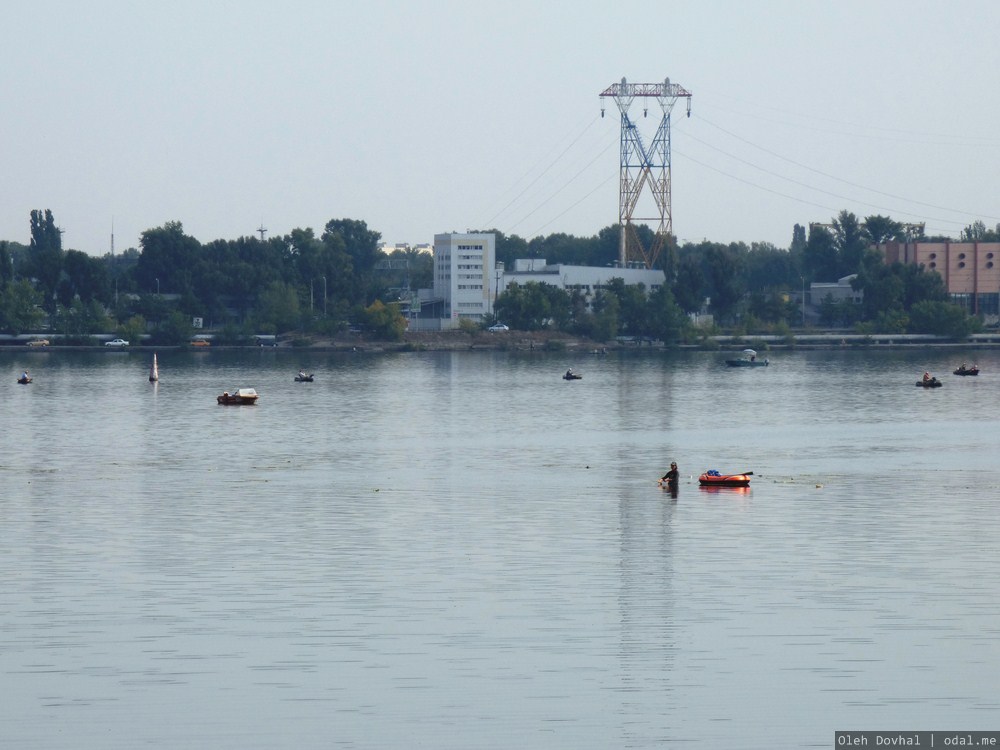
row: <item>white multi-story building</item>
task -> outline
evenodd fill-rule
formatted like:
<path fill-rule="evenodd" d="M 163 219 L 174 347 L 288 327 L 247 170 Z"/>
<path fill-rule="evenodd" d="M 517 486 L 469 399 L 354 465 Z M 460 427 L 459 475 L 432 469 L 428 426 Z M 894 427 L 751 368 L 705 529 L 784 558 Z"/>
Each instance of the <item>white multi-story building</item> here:
<path fill-rule="evenodd" d="M 476 234 L 466 233 L 435 234 L 434 241 L 434 269 L 433 296 L 443 301 L 442 317 L 450 319 L 456 326 L 461 318 L 479 322 L 492 311 L 490 281 L 493 276 L 495 253 L 495 235 L 491 233 Z"/>

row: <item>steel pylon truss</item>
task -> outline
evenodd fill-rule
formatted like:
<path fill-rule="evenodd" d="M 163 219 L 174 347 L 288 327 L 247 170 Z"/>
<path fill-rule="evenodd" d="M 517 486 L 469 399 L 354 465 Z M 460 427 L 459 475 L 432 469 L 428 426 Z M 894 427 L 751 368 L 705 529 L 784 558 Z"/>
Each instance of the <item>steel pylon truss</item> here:
<path fill-rule="evenodd" d="M 670 154 L 670 114 L 678 98 L 687 98 L 687 113 L 690 117 L 691 93 L 668 79 L 661 83 L 629 83 L 623 77 L 620 83 L 614 84 L 600 94 L 602 98 L 609 97 L 614 100 L 621 114 L 620 177 L 619 221 L 620 225 L 620 263 L 625 266 L 632 261 L 641 261 L 648 268 L 653 268 L 672 232 Z M 629 117 L 628 110 L 636 97 L 656 100 L 662 110 L 662 118 L 651 143 L 645 147 L 639 130 Z M 652 197 L 656 216 L 636 216 L 635 212 L 640 199 L 647 188 Z M 654 236 L 649 248 L 645 247 L 635 228 L 635 221 L 654 225 Z M 644 102 L 644 116 L 648 110 L 648 104 Z"/>

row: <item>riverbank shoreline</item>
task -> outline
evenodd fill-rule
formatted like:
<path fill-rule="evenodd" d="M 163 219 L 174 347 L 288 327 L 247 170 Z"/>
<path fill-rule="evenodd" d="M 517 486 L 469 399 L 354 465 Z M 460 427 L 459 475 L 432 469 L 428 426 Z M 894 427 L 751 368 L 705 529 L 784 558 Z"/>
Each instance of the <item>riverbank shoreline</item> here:
<path fill-rule="evenodd" d="M 186 349 L 203 352 L 219 349 L 254 349 L 278 352 L 301 352 L 305 351 L 381 353 L 418 351 L 452 351 L 497 350 L 551 352 L 568 351 L 601 354 L 625 351 L 659 351 L 679 350 L 738 351 L 748 348 L 761 352 L 788 350 L 829 350 L 949 348 L 971 350 L 1000 348 L 1000 333 L 976 334 L 965 340 L 921 334 L 891 334 L 865 335 L 836 333 L 788 335 L 709 336 L 698 342 L 670 345 L 660 341 L 637 337 L 620 337 L 607 343 L 550 332 L 523 332 L 450 331 L 406 333 L 402 341 L 390 342 L 367 339 L 360 335 L 343 335 L 331 338 L 325 337 L 292 336 L 279 338 L 275 346 L 243 345 L 216 345 L 196 348 L 185 345 L 168 346 L 141 344 L 122 349 L 93 345 L 51 345 L 27 348 L 14 342 L 0 347 L 0 352 L 106 351 L 110 356 L 127 351 L 160 351 Z"/>

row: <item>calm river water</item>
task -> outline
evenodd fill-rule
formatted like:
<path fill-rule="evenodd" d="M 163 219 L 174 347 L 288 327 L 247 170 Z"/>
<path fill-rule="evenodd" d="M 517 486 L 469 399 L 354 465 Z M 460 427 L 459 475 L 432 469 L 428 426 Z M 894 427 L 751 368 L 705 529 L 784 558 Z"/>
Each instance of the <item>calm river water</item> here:
<path fill-rule="evenodd" d="M 833 747 L 835 730 L 1000 730 L 1000 352 L 772 352 L 770 368 L 730 370 L 722 353 L 580 355 L 494 352 L 367 354 L 221 350 L 160 353 L 161 383 L 147 383 L 148 352 L 2 352 L 0 489 L 0 747 L 31 748 L 700 748 Z M 706 469 L 756 472 L 748 492 L 700 490 L 696 475 Z M 255 407 L 220 407 L 215 395 L 243 385 L 262 394 Z M 683 478 L 676 500 L 655 484 L 673 458 Z M 932 392 L 913 386 L 926 368 L 946 383 Z M 950 374 L 963 359 L 984 369 L 975 379 Z M 312 385 L 292 382 L 298 367 L 317 373 Z M 579 382 L 560 379 L 567 366 L 584 374 Z M 25 367 L 36 380 L 26 387 L 14 382 Z"/>

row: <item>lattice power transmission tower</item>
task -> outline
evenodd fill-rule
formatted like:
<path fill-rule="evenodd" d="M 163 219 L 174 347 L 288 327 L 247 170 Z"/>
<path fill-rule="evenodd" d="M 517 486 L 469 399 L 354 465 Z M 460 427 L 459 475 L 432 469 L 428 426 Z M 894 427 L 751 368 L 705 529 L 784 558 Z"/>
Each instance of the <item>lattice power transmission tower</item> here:
<path fill-rule="evenodd" d="M 678 98 L 687 98 L 687 116 L 690 117 L 692 93 L 667 79 L 660 83 L 629 83 L 623 77 L 621 82 L 612 85 L 600 94 L 600 98 L 611 97 L 621 113 L 620 173 L 620 198 L 619 211 L 620 237 L 619 260 L 623 267 L 634 261 L 640 261 L 648 268 L 653 268 L 665 244 L 670 241 L 672 230 L 671 196 L 670 121 L 671 112 Z M 648 112 L 648 99 L 655 99 L 663 112 L 660 124 L 648 148 L 644 147 L 640 133 L 627 112 L 635 98 L 643 98 L 643 116 Z M 656 215 L 651 216 L 636 215 L 636 210 L 645 188 L 652 194 Z M 638 222 L 655 224 L 654 237 L 650 247 L 644 247 L 633 223 Z"/>

